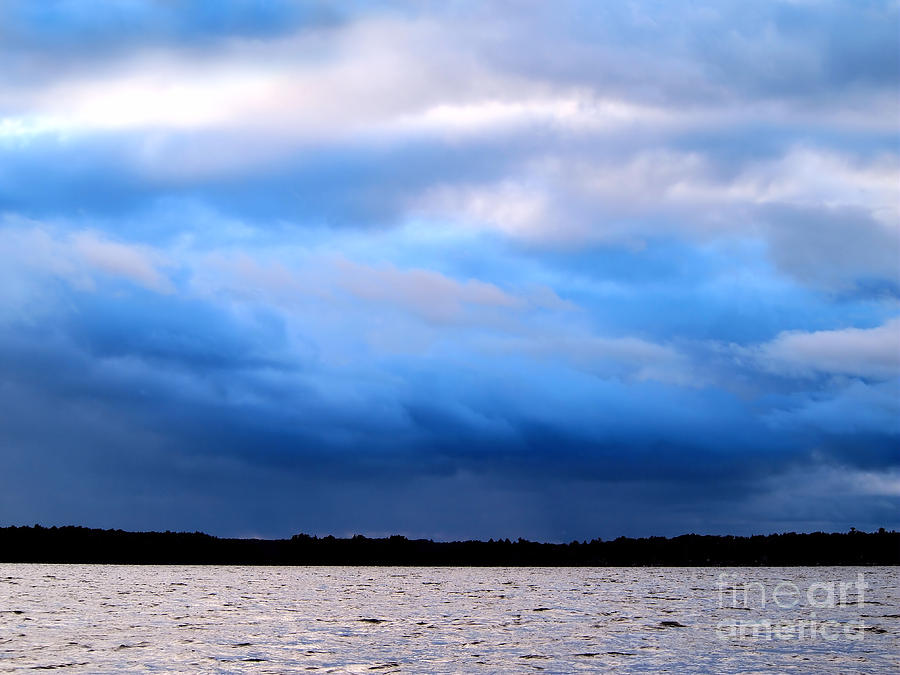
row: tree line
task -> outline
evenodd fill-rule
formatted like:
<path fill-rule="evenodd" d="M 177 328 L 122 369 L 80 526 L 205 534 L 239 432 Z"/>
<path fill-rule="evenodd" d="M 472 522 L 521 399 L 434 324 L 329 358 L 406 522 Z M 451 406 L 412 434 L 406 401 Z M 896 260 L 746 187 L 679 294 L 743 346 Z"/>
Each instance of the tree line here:
<path fill-rule="evenodd" d="M 792 566 L 825 565 L 900 565 L 900 532 L 892 531 L 828 533 L 789 533 L 751 536 L 687 535 L 672 537 L 621 538 L 564 543 L 544 543 L 518 539 L 440 542 L 402 537 L 373 538 L 357 535 L 350 538 L 322 537 L 300 534 L 287 539 L 257 539 L 221 538 L 198 532 L 135 532 L 94 529 L 74 526 L 48 527 L 32 526 L 0 528 L 0 562 L 163 564 L 327 565 L 478 566 Z"/>

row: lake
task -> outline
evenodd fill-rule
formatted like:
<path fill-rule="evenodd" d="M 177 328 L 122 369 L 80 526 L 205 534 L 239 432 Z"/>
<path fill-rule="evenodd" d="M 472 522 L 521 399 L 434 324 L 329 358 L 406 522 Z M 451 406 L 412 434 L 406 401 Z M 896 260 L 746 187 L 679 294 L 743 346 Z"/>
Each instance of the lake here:
<path fill-rule="evenodd" d="M 453 673 L 602 672 L 625 673 L 897 673 L 900 669 L 900 574 L 897 567 L 739 568 L 454 568 L 177 566 L 0 564 L 0 672 L 47 670 L 65 673 L 175 672 L 260 673 Z"/>

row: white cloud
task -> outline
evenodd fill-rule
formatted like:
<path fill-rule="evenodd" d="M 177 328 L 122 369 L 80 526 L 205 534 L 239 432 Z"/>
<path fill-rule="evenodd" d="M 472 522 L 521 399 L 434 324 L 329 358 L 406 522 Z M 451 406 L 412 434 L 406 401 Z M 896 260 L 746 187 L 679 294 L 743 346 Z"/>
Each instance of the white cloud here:
<path fill-rule="evenodd" d="M 722 176 L 702 156 L 681 154 L 664 157 L 650 157 L 636 177 L 646 185 L 659 185 L 666 200 L 697 205 L 762 205 L 773 204 L 820 208 L 857 207 L 866 210 L 886 226 L 897 231 L 900 220 L 900 157 L 887 153 L 865 161 L 830 150 L 799 146 L 795 146 L 779 157 L 749 162 L 733 177 Z M 640 167 L 629 166 L 630 172 Z"/>
<path fill-rule="evenodd" d="M 431 321 L 452 321 L 461 319 L 468 305 L 492 308 L 515 308 L 524 306 L 523 300 L 509 294 L 492 284 L 473 279 L 461 282 L 431 270 L 419 269 L 400 270 L 392 266 L 373 267 L 338 259 L 339 277 L 337 283 L 350 294 L 362 300 L 391 304 L 410 310 Z"/>
<path fill-rule="evenodd" d="M 516 181 L 508 180 L 495 185 L 461 186 L 448 185 L 431 188 L 421 195 L 414 198 L 411 207 L 422 216 L 439 219 L 451 219 L 463 226 L 499 231 L 514 238 L 541 241 L 551 241 L 558 238 L 566 242 L 572 235 L 566 230 L 567 222 L 559 229 L 554 227 L 560 215 L 554 212 L 552 196 L 538 186 L 531 187 Z"/>
<path fill-rule="evenodd" d="M 91 269 L 100 271 L 111 276 L 127 279 L 148 289 L 163 293 L 170 293 L 175 290 L 171 281 L 159 271 L 158 266 L 164 257 L 148 247 L 111 241 L 100 235 L 90 232 L 79 232 L 70 236 L 69 240 L 77 259 Z"/>
<path fill-rule="evenodd" d="M 622 99 L 600 98 L 583 91 L 568 91 L 564 89 L 530 95 L 524 92 L 518 96 L 510 95 L 505 98 L 492 98 L 486 90 L 480 96 L 461 103 L 441 103 L 403 115 L 386 125 L 384 131 L 402 134 L 434 134 L 440 136 L 454 136 L 479 133 L 522 133 L 534 129 L 549 129 L 558 133 L 610 133 L 649 126 L 670 127 L 685 123 L 678 114 L 664 109 Z"/>
<path fill-rule="evenodd" d="M 511 85 L 500 75 L 489 73 L 480 64 L 460 60 L 452 52 L 453 37 L 430 21 L 380 19 L 357 22 L 324 34 L 308 31 L 269 41 L 231 40 L 224 49 L 198 57 L 193 51 L 146 50 L 108 67 L 41 87 L 27 87 L 23 90 L 0 90 L 0 103 L 13 112 L 0 125 L 0 129 L 15 135 L 33 126 L 65 132 L 135 129 L 162 130 L 220 130 L 271 141 L 270 151 L 278 148 L 278 143 L 343 138 L 400 121 L 405 116 L 480 97 L 478 91 L 508 91 Z"/>
<path fill-rule="evenodd" d="M 324 301 L 334 310 L 344 306 L 348 311 L 359 302 L 371 311 L 378 307 L 397 310 L 430 323 L 495 323 L 501 315 L 536 309 L 570 312 L 574 305 L 563 300 L 551 288 L 530 286 L 522 289 L 502 289 L 495 284 L 472 278 L 459 280 L 436 271 L 422 268 L 400 268 L 390 264 L 365 264 L 330 254 L 308 253 L 295 255 L 292 263 L 283 262 L 263 254 L 259 257 L 215 254 L 199 258 L 193 266 L 192 292 L 202 295 L 225 295 L 241 302 L 256 302 L 276 305 L 290 312 L 308 309 L 309 303 Z"/>
<path fill-rule="evenodd" d="M 20 269 L 18 276 L 22 277 L 21 268 L 29 268 L 63 278 L 76 287 L 85 290 L 94 290 L 98 280 L 104 277 L 123 279 L 158 293 L 172 293 L 175 289 L 173 283 L 160 269 L 168 264 L 167 256 L 152 247 L 114 241 L 96 232 L 84 230 L 61 235 L 36 222 L 18 222 L 12 227 L 0 227 L 0 251 L 8 265 Z"/>
<path fill-rule="evenodd" d="M 879 379 L 886 379 L 900 376 L 900 318 L 893 318 L 882 325 L 871 329 L 850 328 L 812 332 L 792 331 L 781 333 L 772 341 L 757 348 L 755 357 L 767 370 L 792 375 L 808 375 L 816 373 L 829 373 Z"/>
<path fill-rule="evenodd" d="M 705 95 L 718 86 L 703 80 L 703 69 L 682 54 L 671 72 L 646 54 L 637 71 L 629 59 L 642 54 L 608 48 L 564 52 L 575 72 L 569 79 L 535 67 L 522 69 L 496 50 L 498 35 L 472 30 L 459 19 L 443 16 L 433 18 L 366 18 L 324 31 L 306 31 L 267 40 L 233 39 L 206 53 L 188 48 L 144 49 L 94 68 L 66 70 L 66 78 L 10 83 L 0 87 L 0 140 L 29 138 L 42 133 L 70 134 L 135 130 L 149 134 L 211 132 L 212 139 L 193 138 L 192 145 L 202 144 L 204 152 L 188 152 L 180 143 L 165 147 L 166 160 L 152 166 L 156 170 L 216 172 L 281 157 L 303 145 L 365 139 L 377 141 L 420 134 L 447 136 L 476 133 L 552 131 L 563 134 L 632 134 L 635 139 L 674 131 L 719 129 L 771 120 L 800 124 L 823 123 L 837 127 L 877 122 L 880 130 L 894 131 L 896 115 L 893 98 L 883 96 L 860 112 L 859 100 L 832 102 L 825 110 L 765 99 L 738 102 Z M 676 101 L 653 95 L 654 86 L 679 84 L 696 93 L 696 100 Z M 598 82 L 591 71 L 578 66 L 587 57 L 599 60 L 597 70 L 623 71 L 624 81 Z M 674 82 L 639 82 L 659 71 L 668 73 Z M 782 45 L 804 55 L 809 49 L 783 40 Z M 526 20 L 504 39 L 529 26 Z"/>
<path fill-rule="evenodd" d="M 900 157 L 888 153 L 864 159 L 823 149 L 794 146 L 779 156 L 721 167 L 708 153 L 661 148 L 607 153 L 600 149 L 594 156 L 549 154 L 524 160 L 502 180 L 477 184 L 447 183 L 429 187 L 408 200 L 409 212 L 436 222 L 449 221 L 459 227 L 497 232 L 507 237 L 539 245 L 571 248 L 594 243 L 622 245 L 640 249 L 647 239 L 672 237 L 702 242 L 730 239 L 761 241 L 776 268 L 806 284 L 831 290 L 847 290 L 875 280 L 900 281 Z"/>
<path fill-rule="evenodd" d="M 408 207 L 397 222 L 421 216 L 536 244 L 573 247 L 600 242 L 640 247 L 650 237 L 763 239 L 777 268 L 802 281 L 831 289 L 852 287 L 860 277 L 897 280 L 896 250 L 900 245 L 900 157 L 891 149 L 867 158 L 811 145 L 793 145 L 776 156 L 748 160 L 736 152 L 732 166 L 698 140 L 696 149 L 680 149 L 693 132 L 720 134 L 759 124 L 776 126 L 811 125 L 816 129 L 896 130 L 895 100 L 883 91 L 854 91 L 824 107 L 803 105 L 789 95 L 736 98 L 713 91 L 722 85 L 705 62 L 676 43 L 666 45 L 674 62 L 659 63 L 652 53 L 615 43 L 599 47 L 568 40 L 546 70 L 526 54 L 501 53 L 511 40 L 539 28 L 528 15 L 501 35 L 464 26 L 457 15 L 437 13 L 434 18 L 366 18 L 337 27 L 262 40 L 227 40 L 209 51 L 176 48 L 144 50 L 99 67 L 66 70 L 66 79 L 10 83 L 0 89 L 0 142 L 27 143 L 39 135 L 133 132 L 141 141 L 130 145 L 137 169 L 162 180 L 200 179 L 295 156 L 308 145 L 387 146 L 426 136 L 450 143 L 509 136 L 497 152 L 522 152 L 525 157 L 478 183 L 458 170 L 423 187 L 389 186 L 386 201 Z M 819 67 L 820 55 L 813 44 L 797 43 L 776 32 L 729 35 L 747 61 L 732 65 L 756 74 L 756 50 L 769 39 L 804 72 Z M 150 269 L 137 270 L 136 261 L 115 263 L 95 246 L 92 254 L 99 266 L 129 268 L 136 282 L 162 288 Z M 804 208 L 809 218 L 776 218 L 765 208 Z M 862 217 L 841 220 L 827 215 L 851 210 Z M 582 62 L 587 55 L 597 59 L 598 76 Z M 674 84 L 686 87 L 683 97 L 671 97 Z M 636 70 L 628 59 L 645 58 Z"/>

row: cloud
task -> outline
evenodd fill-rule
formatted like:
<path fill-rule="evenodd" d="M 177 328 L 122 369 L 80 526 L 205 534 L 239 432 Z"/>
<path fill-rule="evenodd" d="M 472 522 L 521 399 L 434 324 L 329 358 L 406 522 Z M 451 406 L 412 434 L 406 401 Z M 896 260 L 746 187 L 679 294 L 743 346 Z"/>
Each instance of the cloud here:
<path fill-rule="evenodd" d="M 660 344 L 636 337 L 604 337 L 582 332 L 570 325 L 565 335 L 556 335 L 549 331 L 538 331 L 534 334 L 517 337 L 506 337 L 484 340 L 483 344 L 488 353 L 513 353 L 527 355 L 529 359 L 541 359 L 567 363 L 581 371 L 605 378 L 621 378 L 627 381 L 654 381 L 687 386 L 698 385 L 704 380 L 693 366 L 687 355 L 670 345 Z"/>
<path fill-rule="evenodd" d="M 455 536 L 581 536 L 795 528 L 897 523 L 893 484 L 897 441 L 900 155 L 897 151 L 897 3 L 726 2 L 699 8 L 644 2 L 361 4 L 338 10 L 314 2 L 260 3 L 235 0 L 200 9 L 140 1 L 87 10 L 73 2 L 0 3 L 0 262 L 0 386 L 3 513 L 22 520 L 77 517 L 114 526 L 206 527 L 222 533 L 367 530 Z"/>
<path fill-rule="evenodd" d="M 843 292 L 866 291 L 873 295 L 900 295 L 900 268 L 896 265 L 900 246 L 900 232 L 895 225 L 887 225 L 875 219 L 869 212 L 856 208 L 798 208 L 779 205 L 762 209 L 757 213 L 766 230 L 771 258 L 778 268 L 808 284 L 831 291 Z"/>
<path fill-rule="evenodd" d="M 215 21 L 213 17 L 174 17 L 161 10 L 161 32 L 174 38 L 135 44 L 110 66 L 86 68 L 50 84 L 31 78 L 5 88 L 7 116 L 1 128 L 9 135 L 144 129 L 151 132 L 221 130 L 206 146 L 209 153 L 224 143 L 244 149 L 230 154 L 229 164 L 253 162 L 316 143 L 429 134 L 451 137 L 474 131 L 496 133 L 505 127 L 529 134 L 536 132 L 658 134 L 661 130 L 706 129 L 726 118 L 745 123 L 780 118 L 789 123 L 811 122 L 824 113 L 815 105 L 790 105 L 784 94 L 797 91 L 798 73 L 781 73 L 794 84 L 788 91 L 776 87 L 775 109 L 771 93 L 726 71 L 729 66 L 743 75 L 758 64 L 756 49 L 780 49 L 791 64 L 805 63 L 803 80 L 823 84 L 821 60 L 829 53 L 830 25 L 819 23 L 804 36 L 795 22 L 780 22 L 776 6 L 749 13 L 733 6 L 720 11 L 690 12 L 690 22 L 646 21 L 645 12 L 608 8 L 574 31 L 569 23 L 579 8 L 548 13 L 536 6 L 517 13 L 516 20 L 474 8 L 432 12 L 362 12 L 330 22 L 324 9 L 298 5 L 292 31 L 277 31 L 267 12 L 237 3 L 235 14 L 261 14 L 268 40 L 254 35 L 254 21 Z M 875 92 L 856 91 L 854 101 L 832 100 L 824 114 L 858 115 L 855 124 L 874 121 L 892 129 L 891 78 L 874 78 Z M 715 45 L 693 43 L 699 35 L 676 36 L 671 26 L 691 27 L 704 37 L 736 15 L 749 20 L 745 31 L 732 32 Z M 550 68 L 510 44 L 547 45 L 535 53 L 555 53 Z M 889 54 L 890 40 L 876 46 L 874 55 L 852 60 L 861 73 L 878 63 L 877 54 Z M 206 25 L 220 40 L 204 51 L 188 41 Z M 892 14 L 888 7 L 852 17 L 875 31 L 882 24 L 877 14 Z M 504 22 L 504 32 L 470 29 L 473 13 L 488 22 Z M 201 154 L 184 157 L 198 170 L 213 172 L 223 161 L 203 163 Z M 178 23 L 196 23 L 179 44 Z M 712 48 L 727 58 L 710 63 L 705 53 Z M 856 103 L 861 96 L 869 102 L 865 115 L 859 115 Z M 290 6 L 276 5 L 270 15 L 290 14 Z M 116 18 L 81 16 L 88 24 Z M 25 34 L 41 22 L 26 22 Z M 146 5 L 137 13 L 154 15 Z M 568 31 L 567 40 L 558 40 L 560 31 Z M 854 44 L 853 49 L 865 53 L 865 45 Z"/>
<path fill-rule="evenodd" d="M 549 288 L 540 286 L 507 291 L 494 284 L 473 278 L 458 280 L 430 269 L 414 268 L 401 269 L 389 264 L 364 264 L 339 256 L 301 251 L 292 264 L 276 258 L 265 261 L 245 255 L 200 257 L 195 264 L 191 289 L 202 296 L 221 294 L 245 301 L 267 303 L 293 311 L 310 301 L 325 301 L 336 306 L 358 304 L 375 310 L 379 307 L 392 308 L 429 322 L 450 323 L 477 321 L 479 312 L 517 312 L 535 308 L 548 308 L 562 311 L 572 308 Z"/>
<path fill-rule="evenodd" d="M 763 241 L 779 271 L 817 288 L 872 294 L 899 287 L 891 250 L 900 246 L 897 232 L 900 166 L 894 146 L 896 85 L 878 59 L 897 41 L 882 27 L 897 15 L 894 5 L 874 3 L 861 10 L 840 2 L 818 9 L 765 3 L 751 10 L 734 4 L 675 16 L 663 8 L 638 5 L 589 11 L 578 3 L 555 13 L 533 5 L 510 21 L 495 9 L 366 10 L 331 21 L 314 6 L 301 6 L 283 31 L 267 12 L 238 3 L 228 11 L 253 17 L 245 32 L 234 22 L 205 17 L 182 19 L 140 4 L 135 11 L 158 19 L 161 38 L 136 44 L 103 67 L 92 64 L 58 78 L 14 81 L 1 88 L 0 143 L 10 150 L 7 186 L 0 198 L 27 215 L 44 216 L 49 210 L 147 208 L 173 197 L 203 202 L 224 211 L 300 225 L 405 226 L 412 220 L 452 223 L 462 230 L 495 234 L 532 247 L 618 246 L 639 249 L 656 237 L 701 242 L 723 239 Z M 509 46 L 533 42 L 554 56 L 543 63 Z M 864 27 L 874 41 L 838 36 L 832 28 L 846 24 Z M 791 66 L 783 68 L 760 67 L 763 52 Z M 76 26 L 102 24 L 106 18 L 76 15 Z M 116 183 L 101 193 L 91 187 L 100 179 Z M 480 15 L 485 29 L 464 28 Z M 40 24 L 22 19 L 26 36 Z M 506 31 L 486 29 L 502 18 Z M 198 24 L 182 35 L 181 20 Z M 826 97 L 839 84 L 847 95 Z M 279 4 L 271 15 L 294 14 Z M 216 37 L 198 47 L 196 35 Z"/>
<path fill-rule="evenodd" d="M 12 260 L 15 251 L 25 254 L 15 265 L 58 276 L 81 288 L 94 288 L 97 281 L 102 278 L 122 279 L 159 293 L 173 293 L 175 288 L 171 280 L 159 269 L 169 262 L 162 253 L 150 247 L 113 241 L 102 234 L 92 231 L 79 231 L 61 235 L 39 224 L 14 220 L 11 226 L 0 228 L 0 250 Z"/>
<path fill-rule="evenodd" d="M 510 308 L 521 304 L 521 300 L 511 296 L 492 284 L 470 279 L 461 283 L 429 270 L 415 269 L 401 271 L 390 267 L 372 268 L 345 261 L 338 261 L 341 286 L 356 297 L 367 301 L 386 302 L 406 307 L 431 320 L 451 320 L 460 315 L 465 304 L 488 307 Z"/>
<path fill-rule="evenodd" d="M 900 376 L 900 318 L 893 318 L 880 326 L 868 329 L 850 328 L 809 332 L 801 331 L 790 331 L 779 334 L 774 340 L 758 348 L 757 357 L 763 366 L 771 370 L 789 375 L 810 376 L 819 373 L 837 374 L 876 379 L 890 379 Z"/>
<path fill-rule="evenodd" d="M 814 430 L 828 437 L 822 444 L 841 456 L 851 456 L 858 462 L 872 461 L 875 457 L 878 463 L 896 463 L 896 452 L 892 451 L 900 435 L 900 379 L 894 378 L 883 382 L 868 383 L 857 380 L 836 383 L 824 391 L 799 393 L 791 397 L 789 404 L 768 414 L 766 419 L 775 429 L 791 431 Z"/>
<path fill-rule="evenodd" d="M 766 242 L 777 266 L 806 282 L 834 287 L 851 286 L 862 277 L 897 279 L 896 253 L 900 250 L 900 210 L 900 165 L 892 154 L 864 160 L 806 148 L 789 148 L 784 155 L 751 160 L 734 167 L 722 166 L 706 153 L 659 149 L 607 154 L 533 157 L 520 165 L 516 174 L 494 184 L 471 185 L 452 183 L 429 188 L 411 206 L 431 218 L 452 218 L 462 226 L 479 227 L 532 243 L 572 247 L 599 243 L 633 246 L 649 238 L 674 236 L 703 241 L 727 238 L 757 237 Z"/>
<path fill-rule="evenodd" d="M 351 23 L 325 35 L 303 31 L 265 41 L 231 41 L 203 59 L 190 52 L 151 50 L 130 55 L 109 68 L 38 87 L 22 86 L 5 91 L 8 108 L 19 111 L 5 122 L 5 131 L 13 134 L 32 129 L 61 132 L 67 134 L 128 129 L 171 130 L 222 130 L 240 145 L 262 145 L 270 155 L 283 155 L 285 141 L 293 146 L 350 138 L 371 131 L 384 131 L 384 125 L 410 112 L 422 111 L 453 98 L 469 99 L 479 94 L 470 92 L 469 76 L 481 81 L 475 91 L 499 84 L 504 76 L 489 73 L 475 64 L 452 63 L 447 33 L 432 21 L 377 18 Z M 416 65 L 411 60 L 415 55 L 421 57 Z"/>
<path fill-rule="evenodd" d="M 169 293 L 175 291 L 172 282 L 161 273 L 157 267 L 160 256 L 154 254 L 146 248 L 110 241 L 91 232 L 83 232 L 70 236 L 70 244 L 77 258 L 90 268 L 109 275 L 127 279 L 146 288 L 160 292 Z"/>
<path fill-rule="evenodd" d="M 181 48 L 199 54 L 231 39 L 264 39 L 300 29 L 326 28 L 340 23 L 341 18 L 337 12 L 314 1 L 296 0 L 277 0 L 263 4 L 246 0 L 228 0 L 217 5 L 215 13 L 203 7 L 178 7 L 165 3 L 143 0 L 100 7 L 86 8 L 65 0 L 53 0 L 39 5 L 21 0 L 9 0 L 0 9 L 0 19 L 5 27 L 3 48 L 8 57 L 3 76 L 8 80 L 59 78 L 86 68 L 96 68 L 134 50 L 156 47 Z M 36 52 L 44 58 L 32 58 Z"/>

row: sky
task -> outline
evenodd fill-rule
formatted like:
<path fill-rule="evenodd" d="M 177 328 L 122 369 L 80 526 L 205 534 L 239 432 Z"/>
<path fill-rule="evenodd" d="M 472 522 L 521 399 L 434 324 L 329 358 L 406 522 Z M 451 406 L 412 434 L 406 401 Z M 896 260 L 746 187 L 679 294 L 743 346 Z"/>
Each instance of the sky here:
<path fill-rule="evenodd" d="M 230 536 L 393 534 L 441 539 L 519 537 L 551 541 L 629 536 L 900 528 L 900 4 L 897 0 L 664 2 L 326 2 L 0 1 L 0 523 L 205 531 Z"/>

